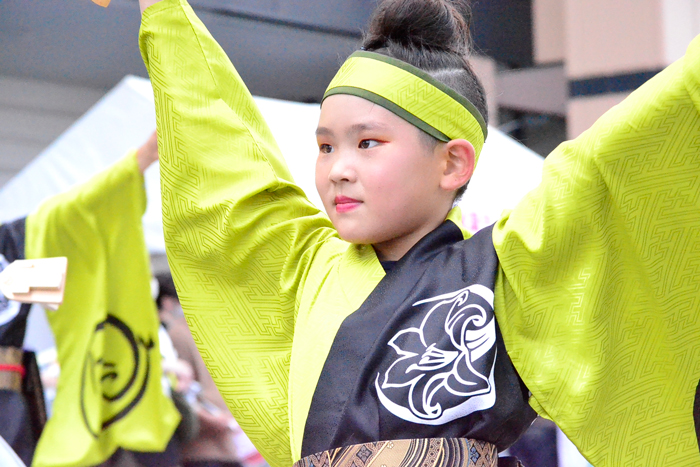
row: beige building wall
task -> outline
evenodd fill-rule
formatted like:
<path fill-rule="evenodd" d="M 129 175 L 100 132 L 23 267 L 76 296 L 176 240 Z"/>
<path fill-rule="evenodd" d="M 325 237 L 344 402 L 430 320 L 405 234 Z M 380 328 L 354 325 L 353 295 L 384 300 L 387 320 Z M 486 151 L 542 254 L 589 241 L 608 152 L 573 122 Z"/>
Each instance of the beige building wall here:
<path fill-rule="evenodd" d="M 486 56 L 481 56 L 475 55 L 470 58 L 470 62 L 475 73 L 481 81 L 486 93 L 489 116 L 489 125 L 494 126 L 498 126 L 498 94 L 496 77 L 497 71 L 496 64 L 494 60 Z"/>
<path fill-rule="evenodd" d="M 630 93 L 616 93 L 594 96 L 584 97 L 570 100 L 568 104 L 567 125 L 567 138 L 572 139 L 579 135 L 592 126 L 598 118 L 610 109 L 624 100 Z"/>
<path fill-rule="evenodd" d="M 569 81 L 584 80 L 590 78 L 602 78 L 641 72 L 652 72 L 662 69 L 682 56 L 691 40 L 700 33 L 700 0 L 563 0 L 565 23 L 565 73 Z M 576 137 L 611 107 L 620 102 L 628 93 L 617 93 L 570 98 L 567 110 L 567 133 L 570 138 Z"/>
<path fill-rule="evenodd" d="M 507 108 L 552 114 L 566 113 L 568 138 L 574 138 L 587 129 L 610 108 L 623 100 L 630 93 L 623 86 L 634 86 L 635 79 L 641 80 L 682 57 L 692 39 L 700 34 L 700 0 L 532 0 L 533 37 L 534 64 L 546 66 L 533 69 L 503 71 L 495 77 L 495 88 L 491 80 L 491 64 L 487 64 L 486 73 L 479 71 L 487 85 L 491 110 L 497 101 Z M 572 84 L 583 93 L 591 91 L 591 95 L 570 96 Z M 644 73 L 627 81 L 622 75 L 632 75 Z M 556 69 L 558 63 L 563 63 L 563 69 Z M 562 102 L 557 111 L 556 102 Z M 594 94 L 602 91 L 608 94 Z"/>
<path fill-rule="evenodd" d="M 613 75 L 660 68 L 666 64 L 666 53 L 664 45 L 664 27 L 661 20 L 663 12 L 663 0 L 566 0 L 565 15 L 566 39 L 566 74 L 571 79 Z"/>
<path fill-rule="evenodd" d="M 565 44 L 566 40 L 565 27 L 565 0 L 533 0 L 532 7 L 533 29 L 533 42 L 534 60 L 536 64 L 543 64 L 563 62 L 565 58 Z"/>

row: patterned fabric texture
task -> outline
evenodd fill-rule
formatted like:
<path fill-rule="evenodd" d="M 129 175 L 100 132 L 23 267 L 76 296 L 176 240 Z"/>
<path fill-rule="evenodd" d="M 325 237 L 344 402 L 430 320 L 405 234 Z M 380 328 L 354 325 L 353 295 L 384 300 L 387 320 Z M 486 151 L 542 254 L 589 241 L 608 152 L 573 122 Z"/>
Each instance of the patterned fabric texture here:
<path fill-rule="evenodd" d="M 685 57 L 667 68 L 602 117 L 593 127 L 575 140 L 561 144 L 545 161 L 541 185 L 527 196 L 494 227 L 494 242 L 503 271 L 502 286 L 497 288 L 495 309 L 509 355 L 532 395 L 531 404 L 541 414 L 555 421 L 594 466 L 660 465 L 700 466 L 700 454 L 693 424 L 693 401 L 700 374 L 700 36 L 691 44 Z"/>
<path fill-rule="evenodd" d="M 497 451 L 495 445 L 485 442 L 471 439 L 453 438 L 432 438 L 426 439 L 398 440 L 361 444 L 338 448 L 305 457 L 295 463 L 293 467 L 496 467 L 498 462 Z"/>

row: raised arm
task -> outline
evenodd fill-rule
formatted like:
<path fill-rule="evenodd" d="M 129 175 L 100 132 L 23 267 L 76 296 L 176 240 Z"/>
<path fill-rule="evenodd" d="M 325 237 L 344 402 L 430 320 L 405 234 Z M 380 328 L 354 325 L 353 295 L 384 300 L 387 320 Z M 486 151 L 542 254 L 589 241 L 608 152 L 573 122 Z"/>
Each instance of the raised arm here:
<path fill-rule="evenodd" d="M 185 1 L 164 0 L 144 10 L 140 39 L 141 51 L 152 81 L 156 104 L 160 154 L 165 238 L 168 257 L 177 289 L 196 343 L 228 406 L 272 466 L 291 465 L 287 395 L 289 365 L 297 295 L 307 264 L 320 244 L 337 234 L 326 217 L 310 204 L 293 181 L 275 142 L 242 80 L 224 53 Z"/>
<path fill-rule="evenodd" d="M 700 362 L 697 351 L 700 333 L 700 143 L 700 37 L 692 43 L 685 57 L 651 80 L 574 141 L 563 144 L 546 159 L 541 186 L 531 193 L 494 228 L 494 240 L 503 272 L 496 311 L 508 352 L 533 396 L 531 401 L 541 414 L 552 417 L 595 466 L 656 464 L 693 465 L 699 461 L 693 424 L 693 401 L 700 376 Z"/>

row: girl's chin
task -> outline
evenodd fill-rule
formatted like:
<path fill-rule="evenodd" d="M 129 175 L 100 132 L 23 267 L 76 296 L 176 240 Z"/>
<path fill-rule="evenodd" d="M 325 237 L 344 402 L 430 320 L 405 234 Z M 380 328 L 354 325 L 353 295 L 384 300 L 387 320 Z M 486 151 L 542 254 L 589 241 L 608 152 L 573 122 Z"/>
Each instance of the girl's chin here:
<path fill-rule="evenodd" d="M 365 233 L 356 232 L 351 229 L 343 229 L 341 225 L 340 229 L 336 224 L 336 229 L 341 239 L 347 242 L 355 244 L 370 244 L 374 243 L 372 237 L 368 237 Z"/>

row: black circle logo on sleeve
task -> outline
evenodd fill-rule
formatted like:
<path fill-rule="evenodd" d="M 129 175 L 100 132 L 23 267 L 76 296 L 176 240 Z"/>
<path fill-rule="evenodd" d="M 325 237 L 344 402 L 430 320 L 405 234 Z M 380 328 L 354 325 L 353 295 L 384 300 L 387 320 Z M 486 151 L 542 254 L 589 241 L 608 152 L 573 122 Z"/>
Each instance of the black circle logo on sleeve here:
<path fill-rule="evenodd" d="M 116 317 L 108 314 L 105 320 L 97 324 L 90 339 L 83 365 L 81 381 L 81 405 L 83 420 L 89 432 L 96 438 L 106 429 L 129 414 L 144 396 L 151 372 L 149 351 L 155 346 L 152 339 L 145 340 L 136 337 L 130 328 L 122 321 Z"/>

